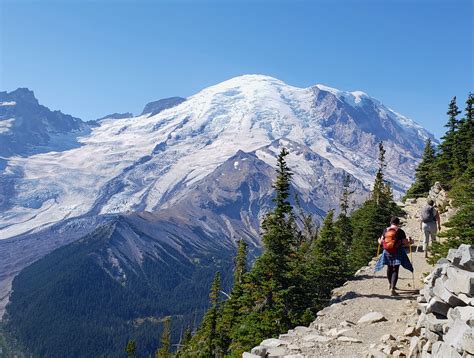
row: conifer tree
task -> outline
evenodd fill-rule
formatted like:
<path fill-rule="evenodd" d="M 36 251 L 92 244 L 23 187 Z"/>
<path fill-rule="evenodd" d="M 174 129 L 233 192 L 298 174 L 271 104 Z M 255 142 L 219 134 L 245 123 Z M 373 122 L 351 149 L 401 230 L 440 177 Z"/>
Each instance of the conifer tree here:
<path fill-rule="evenodd" d="M 350 204 L 350 195 L 355 191 L 350 190 L 351 178 L 349 174 L 345 174 L 343 178 L 343 190 L 342 195 L 340 201 L 340 213 L 335 223 L 335 229 L 337 238 L 344 244 L 346 250 L 349 250 L 352 242 L 352 238 L 353 230 L 348 213 L 349 208 Z"/>
<path fill-rule="evenodd" d="M 449 108 L 447 113 L 448 117 L 448 121 L 445 127 L 449 128 L 442 138 L 442 142 L 439 147 L 439 154 L 437 160 L 436 174 L 437 178 L 445 188 L 450 188 L 450 183 L 454 176 L 456 167 L 460 165 L 459 164 L 455 154 L 456 149 L 459 139 L 457 135 L 458 125 L 459 125 L 457 117 L 460 112 L 456 103 L 456 97 L 453 97 L 449 105 Z"/>
<path fill-rule="evenodd" d="M 326 304 L 331 295 L 331 290 L 342 284 L 347 278 L 347 269 L 346 252 L 341 241 L 337 236 L 333 221 L 334 217 L 334 211 L 330 209 L 324 221 L 317 240 L 314 247 L 313 255 L 313 259 L 310 264 L 310 270 L 313 274 L 312 280 L 313 282 L 313 288 L 316 294 L 315 306 L 321 308 Z"/>
<path fill-rule="evenodd" d="M 466 101 L 465 114 L 463 118 L 459 122 L 457 135 L 458 139 L 455 152 L 456 158 L 456 171 L 454 175 L 459 178 L 464 173 L 468 166 L 469 161 L 471 161 L 474 154 L 474 110 L 473 106 L 474 102 L 474 95 L 470 92 Z"/>
<path fill-rule="evenodd" d="M 413 198 L 423 197 L 428 194 L 431 187 L 434 183 L 435 179 L 435 151 L 433 147 L 432 142 L 430 138 L 428 138 L 425 143 L 425 148 L 422 157 L 421 161 L 416 169 L 415 176 L 415 181 L 407 192 L 406 197 L 415 197 Z"/>
<path fill-rule="evenodd" d="M 171 356 L 171 351 L 170 353 L 171 345 L 171 317 L 166 317 L 163 323 L 163 330 L 161 336 L 160 342 L 161 346 L 156 352 L 155 354 L 155 358 L 170 358 Z"/>

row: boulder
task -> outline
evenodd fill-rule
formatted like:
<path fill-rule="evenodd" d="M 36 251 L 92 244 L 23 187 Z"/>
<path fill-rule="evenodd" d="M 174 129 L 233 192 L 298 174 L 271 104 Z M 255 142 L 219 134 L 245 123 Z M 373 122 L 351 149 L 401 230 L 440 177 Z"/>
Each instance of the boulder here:
<path fill-rule="evenodd" d="M 409 358 L 413 358 L 417 357 L 420 351 L 420 338 L 415 336 L 411 338 L 410 343 L 408 356 Z"/>
<path fill-rule="evenodd" d="M 360 324 L 370 324 L 378 322 L 386 321 L 387 319 L 381 313 L 377 312 L 370 312 L 360 318 L 357 323 Z"/>
<path fill-rule="evenodd" d="M 404 335 L 406 336 L 412 337 L 411 336 L 419 335 L 419 330 L 416 329 L 416 327 L 409 327 L 405 330 Z"/>
<path fill-rule="evenodd" d="M 439 298 L 435 296 L 435 297 L 431 298 L 431 299 L 426 307 L 426 313 L 435 313 L 446 317 L 448 310 L 452 307 Z"/>
<path fill-rule="evenodd" d="M 260 345 L 261 346 L 257 346 L 251 349 L 251 353 L 257 356 L 261 357 L 265 357 L 267 352 L 267 347 Z"/>
<path fill-rule="evenodd" d="M 396 340 L 395 339 L 391 334 L 387 334 L 383 335 L 380 339 L 380 340 L 382 343 L 386 343 L 392 340 Z"/>
<path fill-rule="evenodd" d="M 445 336 L 443 337 L 445 342 L 455 348 L 459 351 L 466 351 L 469 353 L 474 354 L 474 327 L 467 324 L 459 319 L 455 319 L 454 323 Z"/>
<path fill-rule="evenodd" d="M 327 342 L 334 339 L 332 337 L 328 337 L 316 334 L 312 334 L 304 336 L 303 336 L 302 340 L 304 341 L 323 342 Z"/>
<path fill-rule="evenodd" d="M 266 357 L 269 358 L 280 358 L 286 354 L 286 348 L 281 346 L 277 347 L 268 348 Z"/>
<path fill-rule="evenodd" d="M 260 358 L 263 356 L 256 355 L 251 353 L 245 352 L 244 352 L 242 356 L 244 358 Z"/>
<path fill-rule="evenodd" d="M 450 345 L 440 341 L 435 343 L 434 343 L 431 349 L 432 349 L 432 358 L 462 358 L 461 354 L 458 353 L 456 349 L 450 346 Z"/>
<path fill-rule="evenodd" d="M 452 326 L 454 323 L 454 321 L 458 319 L 464 322 L 468 325 L 472 327 L 474 327 L 474 307 L 470 306 L 466 306 L 464 307 L 457 307 L 453 308 L 448 311 L 448 321 Z"/>
<path fill-rule="evenodd" d="M 443 333 L 443 325 L 449 320 L 445 319 L 442 319 L 438 318 L 433 314 L 426 314 L 423 323 L 424 327 L 433 332 L 435 332 L 441 334 Z"/>
<path fill-rule="evenodd" d="M 474 272 L 474 249 L 471 245 L 465 244 L 461 244 L 457 250 L 456 257 L 455 255 L 455 260 L 458 261 L 457 266 L 465 270 L 472 272 Z"/>
<path fill-rule="evenodd" d="M 471 272 L 453 267 L 449 267 L 447 270 L 447 277 L 445 280 L 445 286 L 451 293 L 458 294 L 462 293 L 470 296 L 474 296 L 474 272 Z"/>
<path fill-rule="evenodd" d="M 284 346 L 288 344 L 288 342 L 279 339 L 271 338 L 269 339 L 267 339 L 261 342 L 260 346 L 265 346 L 263 347 L 271 348 L 275 347 Z"/>
<path fill-rule="evenodd" d="M 433 288 L 433 294 L 442 300 L 446 303 L 453 307 L 460 306 L 464 306 L 465 302 L 460 299 L 452 293 L 446 289 L 444 279 L 438 279 L 435 284 Z M 456 277 L 456 281 L 458 280 Z M 474 284 L 474 279 L 473 282 Z"/>

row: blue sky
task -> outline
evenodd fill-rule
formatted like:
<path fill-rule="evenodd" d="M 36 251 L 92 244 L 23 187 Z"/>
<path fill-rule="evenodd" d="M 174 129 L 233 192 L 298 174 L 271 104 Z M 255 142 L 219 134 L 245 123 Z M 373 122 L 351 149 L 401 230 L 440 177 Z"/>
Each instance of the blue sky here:
<path fill-rule="evenodd" d="M 0 0 L 0 90 L 10 91 L 18 87 L 30 87 L 42 103 L 88 121 L 113 112 L 128 112 L 139 113 L 147 102 L 169 96 L 189 96 L 208 86 L 241 74 L 256 73 L 271 75 L 293 85 L 303 87 L 321 83 L 344 90 L 363 90 L 390 107 L 422 124 L 439 137 L 444 132 L 445 114 L 450 98 L 457 94 L 462 109 L 468 92 L 474 90 L 473 4 L 471 0 L 410 0 L 244 1 L 58 1 Z"/>

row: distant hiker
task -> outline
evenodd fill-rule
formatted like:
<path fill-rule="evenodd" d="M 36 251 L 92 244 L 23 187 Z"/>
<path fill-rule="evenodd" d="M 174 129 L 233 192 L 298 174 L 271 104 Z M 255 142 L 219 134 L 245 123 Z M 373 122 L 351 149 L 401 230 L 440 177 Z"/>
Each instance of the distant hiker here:
<path fill-rule="evenodd" d="M 427 257 L 427 251 L 430 241 L 430 236 L 432 242 L 436 241 L 437 230 L 441 230 L 441 225 L 440 218 L 439 214 L 437 210 L 434 206 L 434 201 L 431 199 L 429 199 L 426 206 L 421 210 L 420 217 L 420 231 L 422 231 L 424 235 L 423 248 L 424 253 L 425 251 L 425 257 Z"/>
<path fill-rule="evenodd" d="M 400 219 L 397 217 L 392 217 L 389 227 L 385 229 L 378 242 L 383 248 L 382 254 L 375 267 L 375 272 L 380 271 L 384 265 L 387 265 L 387 277 L 389 284 L 390 296 L 397 296 L 396 285 L 398 280 L 399 268 L 401 264 L 406 269 L 413 272 L 413 267 L 408 257 L 404 248 L 410 245 L 412 241 L 411 239 L 407 239 L 405 232 L 400 227 Z"/>

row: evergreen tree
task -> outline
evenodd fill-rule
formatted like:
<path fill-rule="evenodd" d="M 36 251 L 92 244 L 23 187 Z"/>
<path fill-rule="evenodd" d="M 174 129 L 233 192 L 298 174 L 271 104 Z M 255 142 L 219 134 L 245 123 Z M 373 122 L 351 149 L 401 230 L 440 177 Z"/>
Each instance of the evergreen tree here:
<path fill-rule="evenodd" d="M 343 190 L 342 195 L 340 201 L 340 209 L 341 211 L 335 223 L 335 229 L 337 238 L 343 243 L 347 252 L 350 248 L 352 241 L 353 229 L 348 215 L 348 211 L 350 206 L 350 195 L 354 193 L 354 191 L 350 190 L 351 178 L 349 174 L 345 174 L 343 178 Z"/>
<path fill-rule="evenodd" d="M 434 149 L 430 138 L 428 138 L 425 143 L 425 148 L 423 153 L 421 162 L 416 169 L 415 181 L 407 192 L 406 197 L 415 197 L 415 198 L 427 196 L 431 187 L 434 183 L 435 179 L 435 167 L 434 167 L 436 158 Z"/>
<path fill-rule="evenodd" d="M 442 138 L 442 142 L 439 147 L 439 154 L 436 162 L 437 166 L 436 174 L 437 178 L 445 188 L 449 188 L 452 180 L 455 174 L 455 168 L 460 165 L 456 159 L 455 151 L 459 140 L 457 133 L 459 123 L 457 119 L 458 114 L 461 113 L 458 108 L 456 102 L 456 97 L 453 97 L 449 105 L 449 108 L 447 113 L 448 117 L 448 121 L 445 127 L 449 128 Z"/>
<path fill-rule="evenodd" d="M 466 101 L 465 114 L 463 118 L 459 122 L 457 135 L 458 139 L 455 153 L 457 166 L 454 175 L 459 178 L 464 173 L 468 166 L 468 163 L 473 160 L 474 150 L 474 110 L 473 106 L 474 102 L 474 95 L 470 92 Z"/>
<path fill-rule="evenodd" d="M 310 267 L 308 271 L 312 274 L 311 280 L 315 294 L 315 302 L 313 303 L 315 307 L 322 308 L 327 302 L 331 296 L 331 291 L 336 287 L 340 286 L 347 278 L 348 269 L 347 268 L 346 253 L 342 241 L 338 238 L 333 221 L 334 217 L 334 211 L 330 210 L 325 218 L 313 251 L 313 259 L 310 263 Z"/>
<path fill-rule="evenodd" d="M 137 347 L 136 344 L 135 340 L 129 340 L 125 349 L 125 353 L 126 352 L 128 357 L 130 358 L 134 358 L 135 356 Z"/>
<path fill-rule="evenodd" d="M 160 341 L 161 347 L 157 350 L 155 354 L 155 358 L 170 358 L 171 356 L 170 349 L 171 351 L 171 317 L 167 317 L 164 321 L 163 328 Z"/>

